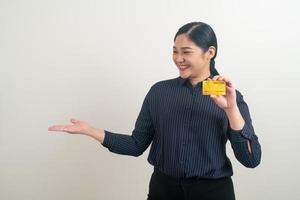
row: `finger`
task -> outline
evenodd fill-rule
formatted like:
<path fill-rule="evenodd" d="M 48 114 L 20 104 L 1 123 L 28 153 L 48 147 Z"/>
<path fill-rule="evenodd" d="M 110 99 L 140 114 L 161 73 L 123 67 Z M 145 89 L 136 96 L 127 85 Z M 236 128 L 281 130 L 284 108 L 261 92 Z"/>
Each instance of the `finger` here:
<path fill-rule="evenodd" d="M 229 79 L 223 76 L 219 76 L 218 79 L 215 80 L 221 80 L 225 81 L 227 86 L 232 87 L 233 87 L 233 82 Z"/>
<path fill-rule="evenodd" d="M 79 122 L 80 121 L 74 118 L 72 118 L 71 117 L 70 122 L 74 124 Z"/>
<path fill-rule="evenodd" d="M 65 125 L 54 125 L 50 127 L 47 129 L 50 131 L 64 131 L 65 127 Z"/>
<path fill-rule="evenodd" d="M 222 80 L 226 82 L 229 81 L 227 82 L 231 82 L 229 79 L 221 75 L 219 75 L 217 79 L 218 80 Z"/>
<path fill-rule="evenodd" d="M 50 126 L 48 130 L 51 131 L 57 131 L 70 132 L 74 131 L 73 129 L 73 125 L 55 125 L 51 127 Z"/>
<path fill-rule="evenodd" d="M 223 76 L 223 78 L 222 76 L 223 80 L 227 82 L 231 82 L 232 81 L 228 78 Z"/>
<path fill-rule="evenodd" d="M 226 93 L 229 94 L 234 93 L 235 92 L 235 88 L 227 86 L 226 87 Z"/>
<path fill-rule="evenodd" d="M 219 75 L 215 75 L 217 76 L 214 76 L 212 80 L 217 80 L 219 77 Z"/>
<path fill-rule="evenodd" d="M 226 85 L 230 86 L 228 87 L 233 87 L 233 82 L 229 79 L 224 77 L 224 81 L 226 82 Z"/>
<path fill-rule="evenodd" d="M 225 82 L 224 78 L 221 76 L 220 76 L 215 80 L 218 81 L 224 81 Z"/>
<path fill-rule="evenodd" d="M 75 132 L 75 128 L 76 129 L 74 125 L 64 125 L 63 130 L 65 132 L 71 133 Z"/>

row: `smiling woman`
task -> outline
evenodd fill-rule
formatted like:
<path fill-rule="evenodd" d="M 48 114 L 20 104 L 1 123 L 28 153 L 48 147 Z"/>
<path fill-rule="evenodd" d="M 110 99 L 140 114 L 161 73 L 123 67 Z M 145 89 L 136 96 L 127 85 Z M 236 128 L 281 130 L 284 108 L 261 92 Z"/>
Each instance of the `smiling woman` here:
<path fill-rule="evenodd" d="M 215 62 L 214 60 L 217 54 L 217 40 L 214 32 L 210 26 L 204 23 L 195 22 L 187 24 L 179 29 L 175 36 L 174 40 L 173 53 L 173 60 L 179 69 L 181 73 L 180 74 L 182 78 L 189 78 L 194 86 L 200 80 L 202 80 L 210 75 L 210 71 L 214 74 L 218 74 L 215 68 Z M 210 65 L 210 68 L 205 67 Z M 200 73 L 202 76 L 198 77 Z"/>
<path fill-rule="evenodd" d="M 229 139 L 238 162 L 249 168 L 253 168 L 260 164 L 261 156 L 261 148 L 254 130 L 248 107 L 241 93 L 235 89 L 233 82 L 227 78 L 220 75 L 216 69 L 214 60 L 217 54 L 217 40 L 214 32 L 210 26 L 202 22 L 193 22 L 185 25 L 179 29 L 174 38 L 173 55 L 173 60 L 179 71 L 180 77 L 159 81 L 152 86 L 145 98 L 134 128 L 132 135 L 127 135 L 94 128 L 87 123 L 76 119 L 71 119 L 71 125 L 56 125 L 49 127 L 49 131 L 58 131 L 88 135 L 94 138 L 110 151 L 119 154 L 137 156 L 141 155 L 148 147 L 152 143 L 147 161 L 154 167 L 149 186 L 148 200 L 182 200 L 186 199 L 193 200 L 205 199 L 216 200 L 235 200 L 235 195 L 231 177 L 233 173 L 231 162 L 226 154 L 226 144 Z M 224 81 L 226 85 L 226 95 L 212 95 L 208 96 L 201 93 L 202 82 L 209 79 Z"/>
<path fill-rule="evenodd" d="M 180 76 L 183 78 L 189 78 L 194 85 L 201 80 L 208 77 L 210 73 L 210 69 L 205 66 L 208 66 L 212 57 L 214 57 L 216 51 L 215 47 L 211 46 L 206 52 L 189 39 L 189 36 L 186 34 L 182 34 L 177 36 L 175 40 L 175 44 L 173 48 L 173 59 L 176 65 L 180 71 Z M 198 75 L 201 74 L 201 76 Z"/>

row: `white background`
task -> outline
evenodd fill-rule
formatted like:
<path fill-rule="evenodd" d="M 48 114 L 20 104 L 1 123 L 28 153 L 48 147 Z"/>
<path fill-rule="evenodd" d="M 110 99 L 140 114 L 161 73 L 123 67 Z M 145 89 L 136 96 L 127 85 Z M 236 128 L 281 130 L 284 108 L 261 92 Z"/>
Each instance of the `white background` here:
<path fill-rule="evenodd" d="M 256 133 L 262 146 L 262 162 L 256 169 L 247 169 L 237 162 L 228 143 L 228 154 L 233 164 L 234 170 L 233 177 L 237 199 L 244 200 L 258 199 L 263 200 L 297 199 L 300 195 L 299 186 L 300 171 L 299 146 L 299 100 L 299 65 L 300 61 L 299 50 L 299 6 L 297 1 L 255 0 L 251 1 L 223 0 L 200 1 L 160 0 L 130 0 L 125 1 L 107 0 L 26 0 L 0 0 L 0 200 L 50 200 L 54 199 L 91 200 L 107 199 L 112 200 L 126 199 L 135 200 L 146 199 L 152 167 L 146 160 L 149 149 L 138 158 L 113 154 L 96 141 L 85 136 L 48 132 L 47 128 L 52 124 L 68 124 L 70 116 L 89 122 L 92 126 L 130 135 L 145 95 L 153 84 L 158 81 L 177 77 L 179 74 L 171 59 L 173 38 L 179 27 L 191 21 L 202 21 L 211 25 L 217 34 L 219 47 L 215 65 L 221 74 L 233 80 L 236 86 L 242 93 L 249 106 Z"/>

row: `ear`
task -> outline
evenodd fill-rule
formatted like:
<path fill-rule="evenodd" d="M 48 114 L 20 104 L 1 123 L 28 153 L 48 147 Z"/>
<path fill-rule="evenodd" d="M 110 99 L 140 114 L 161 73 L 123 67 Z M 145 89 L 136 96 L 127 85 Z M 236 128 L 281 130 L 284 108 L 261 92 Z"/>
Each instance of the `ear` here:
<path fill-rule="evenodd" d="M 216 52 L 216 48 L 214 46 L 210 46 L 207 51 L 206 54 L 207 54 L 207 58 L 210 60 L 214 57 Z"/>

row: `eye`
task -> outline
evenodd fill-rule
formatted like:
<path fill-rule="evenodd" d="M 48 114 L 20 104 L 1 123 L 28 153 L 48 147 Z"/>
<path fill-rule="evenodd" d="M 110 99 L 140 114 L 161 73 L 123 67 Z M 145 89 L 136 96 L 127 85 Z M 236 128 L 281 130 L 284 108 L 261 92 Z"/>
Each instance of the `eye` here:
<path fill-rule="evenodd" d="M 188 52 L 186 51 L 182 53 L 187 54 L 191 53 L 193 52 Z"/>
<path fill-rule="evenodd" d="M 173 54 L 177 54 L 177 51 L 173 51 Z"/>

